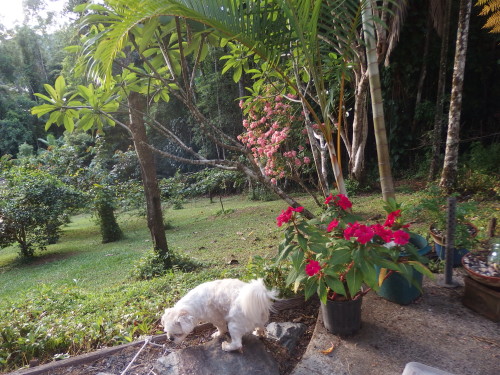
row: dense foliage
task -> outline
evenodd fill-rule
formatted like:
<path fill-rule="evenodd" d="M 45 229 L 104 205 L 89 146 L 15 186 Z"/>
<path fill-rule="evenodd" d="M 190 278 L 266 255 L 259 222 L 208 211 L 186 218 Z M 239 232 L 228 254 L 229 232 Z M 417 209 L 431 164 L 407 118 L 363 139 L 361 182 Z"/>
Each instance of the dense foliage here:
<path fill-rule="evenodd" d="M 3 170 L 1 174 L 2 184 L 0 188 L 0 247 L 5 247 L 17 242 L 22 256 L 27 257 L 33 256 L 35 250 L 44 250 L 48 244 L 53 244 L 60 238 L 62 226 L 68 221 L 70 210 L 82 205 L 82 194 L 66 185 L 54 176 L 42 171 L 25 167 L 12 167 L 7 170 Z"/>

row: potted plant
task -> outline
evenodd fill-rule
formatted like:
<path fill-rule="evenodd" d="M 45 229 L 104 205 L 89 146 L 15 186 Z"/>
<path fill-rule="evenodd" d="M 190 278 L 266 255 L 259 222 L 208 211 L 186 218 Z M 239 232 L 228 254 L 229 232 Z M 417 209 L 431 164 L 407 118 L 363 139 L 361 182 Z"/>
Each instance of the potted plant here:
<path fill-rule="evenodd" d="M 396 272 L 387 277 L 377 292 L 378 295 L 390 301 L 403 305 L 409 304 L 419 297 L 422 293 L 423 274 L 417 270 L 413 268 L 413 281 L 417 286 L 411 283 Z M 400 229 L 408 229 L 410 224 L 405 224 L 402 220 L 402 214 L 404 210 L 403 205 L 398 203 L 393 199 L 389 199 L 383 207 L 388 214 L 384 226 L 390 228 L 394 231 Z M 423 236 L 409 231 L 410 237 L 408 246 L 414 246 L 420 256 L 425 256 L 431 249 L 431 247 Z M 400 262 L 404 261 L 408 255 L 404 249 L 399 253 Z"/>
<path fill-rule="evenodd" d="M 393 230 L 379 223 L 368 225 L 351 213 L 352 204 L 346 196 L 340 194 L 335 196 L 330 195 L 325 201 L 326 209 L 321 218 L 309 220 L 302 216 L 302 207 L 290 207 L 277 217 L 277 226 L 286 225 L 283 241 L 279 245 L 278 261 L 286 259 L 290 260 L 292 267 L 287 279 L 288 285 L 293 284 L 295 292 L 302 286 L 306 300 L 315 294 L 319 295 L 325 326 L 333 334 L 350 335 L 359 330 L 361 323 L 361 307 L 362 297 L 371 289 L 378 290 L 386 278 L 397 271 L 407 280 L 413 284 L 413 268 L 430 276 L 430 272 L 422 263 L 422 258 L 413 246 L 409 245 L 410 235 L 406 229 Z M 402 260 L 399 255 L 403 249 L 409 255 Z M 377 273 L 376 267 L 385 270 Z"/>
<path fill-rule="evenodd" d="M 447 222 L 446 197 L 431 189 L 430 196 L 422 200 L 417 209 L 423 210 L 430 221 L 429 233 L 435 244 L 434 248 L 438 257 L 443 260 L 445 259 L 445 250 L 446 228 Z M 455 218 L 456 216 L 453 262 L 453 267 L 460 266 L 462 257 L 472 249 L 477 242 L 476 237 L 478 233 L 478 229 L 467 219 L 476 208 L 476 202 L 461 202 L 456 205 Z"/>

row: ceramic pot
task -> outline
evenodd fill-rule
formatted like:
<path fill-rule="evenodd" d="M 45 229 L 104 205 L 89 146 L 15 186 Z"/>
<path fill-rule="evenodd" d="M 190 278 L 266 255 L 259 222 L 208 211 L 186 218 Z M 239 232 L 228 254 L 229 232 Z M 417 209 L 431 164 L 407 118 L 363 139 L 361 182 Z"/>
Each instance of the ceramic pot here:
<path fill-rule="evenodd" d="M 327 300 L 326 304 L 321 303 L 321 309 L 323 318 L 324 326 L 330 333 L 343 336 L 349 336 L 355 334 L 361 327 L 361 313 L 362 297 L 353 300 L 335 301 Z"/>

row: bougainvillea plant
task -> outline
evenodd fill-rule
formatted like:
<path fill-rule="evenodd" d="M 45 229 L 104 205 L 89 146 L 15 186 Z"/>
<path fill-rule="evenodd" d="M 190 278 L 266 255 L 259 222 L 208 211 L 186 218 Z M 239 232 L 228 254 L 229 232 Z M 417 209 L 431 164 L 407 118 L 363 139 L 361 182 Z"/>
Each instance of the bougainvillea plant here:
<path fill-rule="evenodd" d="M 351 213 L 352 203 L 345 195 L 340 194 L 335 196 L 331 195 L 325 199 L 326 210 L 321 218 L 309 220 L 302 216 L 303 207 L 287 208 L 277 218 L 277 226 L 285 226 L 284 238 L 279 247 L 278 261 L 289 259 L 292 267 L 287 279 L 287 284 L 293 284 L 295 292 L 303 286 L 306 300 L 316 292 L 323 303 L 329 300 L 347 300 L 356 299 L 365 294 L 371 289 L 378 290 L 386 278 L 394 272 L 398 272 L 410 283 L 420 287 L 413 279 L 413 269 L 432 277 L 431 272 L 424 266 L 425 258 L 419 255 L 417 249 L 411 242 L 411 233 L 408 229 L 408 225 L 400 225 L 400 211 L 390 212 L 383 223 L 369 224 Z"/>

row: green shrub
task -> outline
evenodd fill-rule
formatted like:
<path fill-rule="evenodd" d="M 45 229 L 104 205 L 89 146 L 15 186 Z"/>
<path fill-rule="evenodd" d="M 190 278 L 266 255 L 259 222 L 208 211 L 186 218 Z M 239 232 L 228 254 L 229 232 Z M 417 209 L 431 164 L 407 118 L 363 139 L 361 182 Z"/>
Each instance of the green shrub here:
<path fill-rule="evenodd" d="M 131 275 L 135 280 L 147 280 L 166 275 L 174 270 L 179 270 L 183 272 L 192 272 L 204 266 L 203 263 L 193 260 L 188 257 L 172 252 L 171 253 L 172 269 L 168 269 L 165 267 L 164 256 L 156 251 L 152 250 L 135 263 Z"/>
<path fill-rule="evenodd" d="M 279 291 L 279 295 L 284 298 L 294 295 L 293 291 L 287 282 L 287 276 L 290 272 L 290 265 L 286 262 L 277 263 L 275 259 L 264 258 L 260 256 L 254 256 L 247 265 L 245 279 L 249 280 L 252 279 L 263 278 L 265 283 L 268 288 L 273 288 Z"/>
<path fill-rule="evenodd" d="M 81 206 L 83 201 L 82 194 L 71 188 L 49 173 L 24 167 L 13 167 L 3 171 L 2 176 L 5 180 L 5 186 L 0 189 L 0 248 L 16 243 L 19 245 L 20 253 L 22 257 L 33 257 L 35 250 L 44 250 L 48 244 L 54 243 L 59 239 L 61 232 L 61 226 L 68 222 L 68 210 Z"/>

